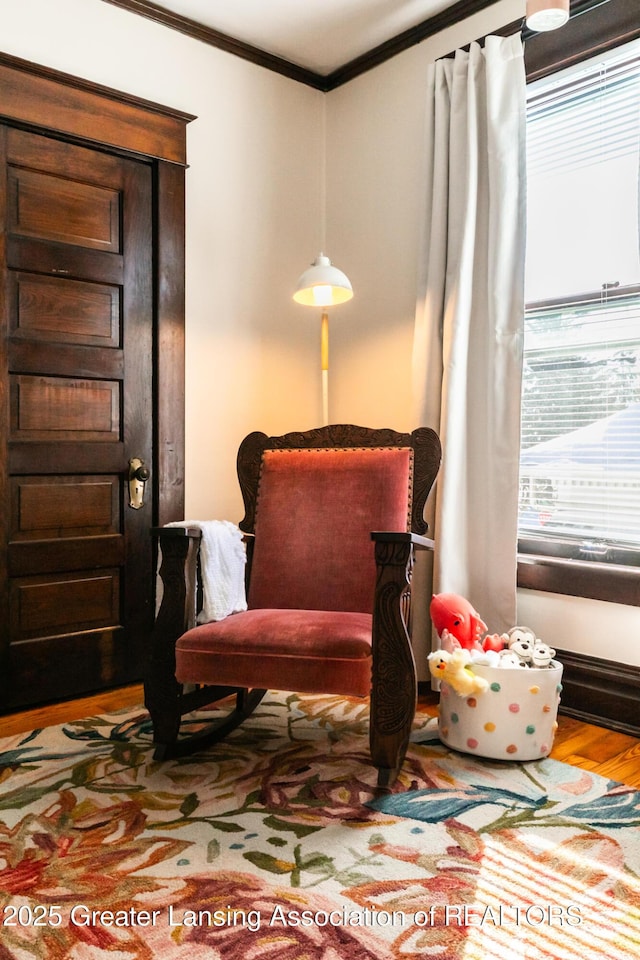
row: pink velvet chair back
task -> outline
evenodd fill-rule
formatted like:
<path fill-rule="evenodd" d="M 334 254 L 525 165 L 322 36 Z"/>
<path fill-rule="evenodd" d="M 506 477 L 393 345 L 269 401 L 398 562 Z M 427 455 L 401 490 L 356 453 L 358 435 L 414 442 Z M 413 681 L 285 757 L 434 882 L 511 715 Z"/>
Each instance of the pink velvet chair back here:
<path fill-rule="evenodd" d="M 275 608 L 372 612 L 376 571 L 371 531 L 405 531 L 410 529 L 413 452 L 409 447 L 370 448 L 314 449 L 266 449 L 262 456 L 255 524 L 255 538 L 248 604 L 250 608 Z"/>

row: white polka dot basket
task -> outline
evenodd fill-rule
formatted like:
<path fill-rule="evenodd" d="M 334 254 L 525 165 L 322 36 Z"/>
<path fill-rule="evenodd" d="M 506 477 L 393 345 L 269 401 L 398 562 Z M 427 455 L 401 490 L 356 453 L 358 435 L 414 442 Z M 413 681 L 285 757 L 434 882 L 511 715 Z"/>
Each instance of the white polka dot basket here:
<path fill-rule="evenodd" d="M 553 659 L 549 667 L 507 669 L 475 664 L 472 671 L 487 680 L 488 686 L 485 691 L 469 696 L 460 696 L 445 682 L 441 682 L 438 730 L 440 739 L 448 746 L 459 751 L 491 759 L 526 761 L 542 758 L 550 754 L 557 725 L 557 714 L 561 691 L 562 665 Z"/>

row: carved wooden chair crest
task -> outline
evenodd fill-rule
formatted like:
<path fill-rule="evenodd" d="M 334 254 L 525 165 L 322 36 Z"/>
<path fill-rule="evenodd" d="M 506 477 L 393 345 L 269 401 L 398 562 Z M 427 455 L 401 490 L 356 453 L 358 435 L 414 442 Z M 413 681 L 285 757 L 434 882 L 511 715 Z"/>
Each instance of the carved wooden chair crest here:
<path fill-rule="evenodd" d="M 370 697 L 370 748 L 380 787 L 392 783 L 403 761 L 416 708 L 417 686 L 415 666 L 407 629 L 414 549 L 431 549 L 434 542 L 425 537 L 424 505 L 438 472 L 441 453 L 437 434 L 424 427 L 409 433 L 337 425 L 271 438 L 257 431 L 244 439 L 238 453 L 238 473 L 246 514 L 239 525 L 247 541 L 247 610 L 211 623 L 196 625 L 199 529 L 172 527 L 157 530 L 162 552 L 163 599 L 156 619 L 150 672 L 145 684 L 145 700 L 153 722 L 157 759 L 182 754 L 220 739 L 253 711 L 267 689 Z M 178 737 L 183 714 L 235 694 L 235 707 L 228 716 L 197 736 Z"/>

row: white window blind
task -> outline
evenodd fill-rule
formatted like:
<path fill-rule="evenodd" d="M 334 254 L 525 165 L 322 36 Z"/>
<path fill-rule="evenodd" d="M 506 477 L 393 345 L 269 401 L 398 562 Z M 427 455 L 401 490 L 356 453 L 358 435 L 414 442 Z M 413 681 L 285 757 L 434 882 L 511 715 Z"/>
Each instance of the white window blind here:
<path fill-rule="evenodd" d="M 640 562 L 640 262 L 638 184 L 640 165 L 640 44 L 635 43 L 529 86 L 527 125 L 528 216 L 524 376 L 523 380 L 519 528 L 521 548 L 583 559 Z"/>

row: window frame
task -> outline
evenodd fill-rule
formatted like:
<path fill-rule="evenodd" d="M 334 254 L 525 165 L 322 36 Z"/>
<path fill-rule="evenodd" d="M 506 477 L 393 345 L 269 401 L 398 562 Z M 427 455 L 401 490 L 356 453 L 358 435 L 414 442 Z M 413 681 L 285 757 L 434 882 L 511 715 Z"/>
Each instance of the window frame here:
<path fill-rule="evenodd" d="M 545 541 L 550 549 L 542 555 L 539 551 L 539 543 L 530 538 L 520 538 L 518 544 L 517 585 L 521 588 L 601 600 L 640 607 L 640 567 L 628 562 L 631 558 L 621 550 L 612 563 L 580 559 L 567 554 L 578 552 L 579 544 L 569 544 L 561 539 Z M 569 66 L 591 58 L 640 37 L 640 23 L 626 0 L 578 0 L 572 4 L 572 17 L 561 30 L 536 35 L 525 30 L 525 67 L 528 82 L 556 73 Z"/>

